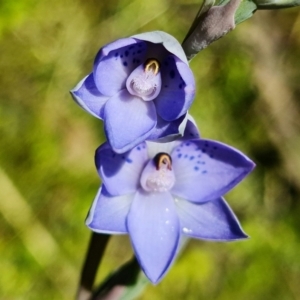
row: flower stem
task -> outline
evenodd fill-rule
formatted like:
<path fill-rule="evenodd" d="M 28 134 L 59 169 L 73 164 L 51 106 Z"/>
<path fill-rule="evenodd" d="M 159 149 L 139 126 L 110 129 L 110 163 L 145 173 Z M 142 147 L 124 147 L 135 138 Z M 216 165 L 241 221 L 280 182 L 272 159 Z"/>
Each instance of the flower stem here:
<path fill-rule="evenodd" d="M 92 291 L 97 271 L 101 261 L 107 244 L 110 237 L 110 235 L 94 233 L 94 231 L 91 236 L 84 264 L 82 270 L 80 279 L 79 286 L 76 298 L 78 300 L 89 300 L 92 295 Z"/>
<path fill-rule="evenodd" d="M 128 287 L 136 285 L 138 280 L 138 276 L 140 273 L 140 267 L 134 255 L 133 258 L 108 277 L 96 290 L 90 300 L 109 300 L 113 299 L 115 300 L 120 299 Z M 148 282 L 147 280 L 145 284 Z"/>
<path fill-rule="evenodd" d="M 228 4 L 217 6 L 213 6 L 214 2 L 213 0 L 205 0 L 192 25 L 189 31 L 182 44 L 184 50 L 188 60 L 191 60 L 197 53 L 205 48 L 213 42 L 217 40 L 235 28 L 235 14 L 242 0 L 229 0 Z"/>

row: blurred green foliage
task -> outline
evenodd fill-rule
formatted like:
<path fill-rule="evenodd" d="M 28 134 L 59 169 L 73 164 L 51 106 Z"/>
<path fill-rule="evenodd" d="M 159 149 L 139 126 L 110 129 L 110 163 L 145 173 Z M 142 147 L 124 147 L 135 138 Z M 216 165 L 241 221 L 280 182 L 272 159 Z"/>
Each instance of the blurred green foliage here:
<path fill-rule="evenodd" d="M 100 183 L 94 167 L 93 157 L 96 147 L 104 141 L 102 122 L 83 112 L 72 100 L 68 91 L 91 70 L 95 54 L 102 45 L 118 38 L 145 31 L 163 30 L 182 40 L 199 8 L 197 0 L 157 0 L 145 1 L 113 0 L 109 1 L 83 0 L 42 1 L 30 0 L 15 1 L 1 0 L 0 5 L 0 87 L 0 270 L 0 298 L 4 300 L 27 299 L 73 299 L 90 233 L 83 222 Z M 240 149 L 257 162 L 257 169 L 226 197 L 251 239 L 246 241 L 227 244 L 193 241 L 174 265 L 164 280 L 156 286 L 148 286 L 140 299 L 205 299 L 282 300 L 299 299 L 300 259 L 300 103 L 300 9 L 294 8 L 275 12 L 260 12 L 199 54 L 191 63 L 197 82 L 197 97 L 190 111 L 197 121 L 203 137 L 219 140 Z M 115 236 L 110 242 L 98 278 L 98 282 L 133 254 L 127 236 Z"/>

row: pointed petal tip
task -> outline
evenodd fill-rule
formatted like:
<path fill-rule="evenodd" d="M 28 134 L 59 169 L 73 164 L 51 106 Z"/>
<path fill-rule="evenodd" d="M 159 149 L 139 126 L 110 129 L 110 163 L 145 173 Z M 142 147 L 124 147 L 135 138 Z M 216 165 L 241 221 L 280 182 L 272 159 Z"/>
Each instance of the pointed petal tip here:
<path fill-rule="evenodd" d="M 165 269 L 160 274 L 158 273 L 151 272 L 151 270 L 147 270 L 141 263 L 139 263 L 142 270 L 149 281 L 154 285 L 155 285 L 159 284 L 166 274 L 170 267 L 171 263 L 167 265 Z"/>
<path fill-rule="evenodd" d="M 250 161 L 250 165 L 249 163 L 250 167 L 250 171 L 252 171 L 256 166 L 255 161 L 254 163 L 251 159 Z"/>
<path fill-rule="evenodd" d="M 76 96 L 76 91 L 74 87 L 73 90 L 72 88 L 69 92 L 71 96 L 75 102 L 78 102 Z"/>
<path fill-rule="evenodd" d="M 89 74 L 80 81 L 74 88 L 69 91 L 74 101 L 82 108 L 90 114 L 99 119 L 103 120 L 103 110 L 108 98 L 100 93 L 96 87 L 94 81 L 93 74 Z"/>
<path fill-rule="evenodd" d="M 241 228 L 241 231 L 239 235 L 237 233 L 236 237 L 235 237 L 231 239 L 232 241 L 247 240 L 250 238 Z"/>
<path fill-rule="evenodd" d="M 157 284 L 167 272 L 172 264 L 176 256 L 180 237 L 180 226 L 178 217 L 175 208 L 172 196 L 168 192 L 154 193 L 147 193 L 140 189 L 136 194 L 127 217 L 127 227 L 136 257 L 143 271 L 147 277 L 153 284 Z"/>
<path fill-rule="evenodd" d="M 72 96 L 73 100 L 77 102 L 77 97 L 76 99 L 77 95 L 77 92 L 78 88 L 77 90 L 75 86 L 74 88 L 69 91 L 70 95 Z"/>
<path fill-rule="evenodd" d="M 246 156 L 245 157 L 245 163 L 244 167 L 245 171 L 242 175 L 242 179 L 252 172 L 255 169 L 256 165 L 251 159 Z"/>
<path fill-rule="evenodd" d="M 185 235 L 192 238 L 199 239 L 207 241 L 216 242 L 230 242 L 241 241 L 250 239 L 250 235 L 249 237 L 246 233 L 243 232 L 241 232 L 239 233 L 229 237 L 223 237 L 225 238 L 220 237 L 216 238 L 208 237 L 198 237 L 198 236 L 193 234 L 185 233 L 183 234 Z"/>
<path fill-rule="evenodd" d="M 245 232 L 240 226 L 241 233 L 239 238 L 238 236 L 237 239 L 238 240 L 248 240 L 252 238 L 246 233 Z"/>
<path fill-rule="evenodd" d="M 137 252 L 135 250 L 135 254 L 140 266 L 140 267 L 144 274 L 147 278 L 153 285 L 157 285 L 163 278 L 166 274 L 172 262 L 172 260 L 166 265 L 164 269 L 161 273 L 157 272 L 157 270 L 150 267 L 150 268 L 143 264 Z M 130 232 L 129 233 L 130 235 Z"/>
<path fill-rule="evenodd" d="M 152 277 L 148 276 L 145 272 L 145 274 L 148 279 L 153 285 L 157 285 L 161 280 L 163 276 L 156 277 Z"/>

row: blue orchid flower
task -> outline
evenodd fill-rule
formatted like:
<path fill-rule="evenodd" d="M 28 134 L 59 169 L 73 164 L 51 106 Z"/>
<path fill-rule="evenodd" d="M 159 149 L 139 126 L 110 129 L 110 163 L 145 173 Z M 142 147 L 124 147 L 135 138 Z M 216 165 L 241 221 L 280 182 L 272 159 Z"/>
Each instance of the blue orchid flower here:
<path fill-rule="evenodd" d="M 200 139 L 192 122 L 188 121 L 183 139 L 166 143 L 144 142 L 124 154 L 116 154 L 107 142 L 97 149 L 95 159 L 97 169 L 103 183 L 93 203 L 86 221 L 87 226 L 95 232 L 111 234 L 129 234 L 134 251 L 142 269 L 152 283 L 158 283 L 166 273 L 176 256 L 181 237 L 186 236 L 199 239 L 221 241 L 233 241 L 247 238 L 236 217 L 222 196 L 239 183 L 255 166 L 251 160 L 239 151 L 222 143 L 210 140 Z"/>
<path fill-rule="evenodd" d="M 194 98 L 195 92 L 195 81 L 182 48 L 178 41 L 168 34 L 160 31 L 156 31 L 136 35 L 128 38 L 120 39 L 103 47 L 96 56 L 92 73 L 83 79 L 71 92 L 75 100 L 81 107 L 94 116 L 104 121 L 105 132 L 109 143 L 114 151 L 118 153 L 126 152 L 145 140 L 153 140 L 162 139 L 169 140 L 180 134 L 180 125 L 184 120 L 186 113 Z"/>

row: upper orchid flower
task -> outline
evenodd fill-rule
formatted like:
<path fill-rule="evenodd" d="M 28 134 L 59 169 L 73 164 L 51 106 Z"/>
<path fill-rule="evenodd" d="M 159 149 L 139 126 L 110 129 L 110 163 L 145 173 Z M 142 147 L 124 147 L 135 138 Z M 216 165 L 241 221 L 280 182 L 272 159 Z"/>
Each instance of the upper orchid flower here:
<path fill-rule="evenodd" d="M 125 154 L 115 154 L 107 142 L 96 150 L 96 165 L 103 184 L 95 199 L 86 222 L 92 230 L 100 233 L 119 234 L 129 233 L 136 256 L 144 272 L 151 282 L 156 283 L 163 277 L 173 261 L 176 255 L 181 235 L 186 235 L 194 238 L 224 241 L 243 239 L 248 236 L 242 230 L 236 217 L 222 196 L 230 190 L 244 178 L 254 168 L 254 163 L 240 152 L 219 142 L 197 138 L 165 143 L 144 142 Z M 189 136 L 195 135 L 191 132 Z"/>
<path fill-rule="evenodd" d="M 180 133 L 179 127 L 183 120 L 185 115 L 193 100 L 195 92 L 195 84 L 193 76 L 182 48 L 177 40 L 168 34 L 160 31 L 155 31 L 136 35 L 129 38 L 120 39 L 103 47 L 96 56 L 92 73 L 82 80 L 71 92 L 77 103 L 88 112 L 104 121 L 106 135 L 109 142 L 115 152 L 122 153 L 131 149 L 146 139 L 153 140 Z"/>

